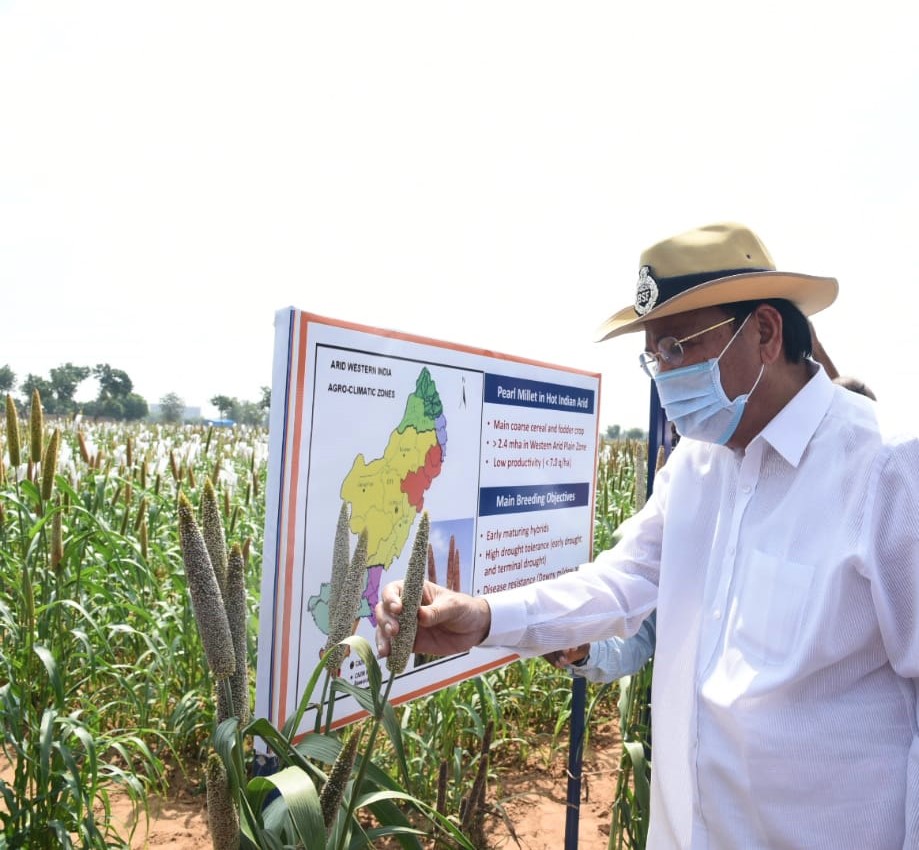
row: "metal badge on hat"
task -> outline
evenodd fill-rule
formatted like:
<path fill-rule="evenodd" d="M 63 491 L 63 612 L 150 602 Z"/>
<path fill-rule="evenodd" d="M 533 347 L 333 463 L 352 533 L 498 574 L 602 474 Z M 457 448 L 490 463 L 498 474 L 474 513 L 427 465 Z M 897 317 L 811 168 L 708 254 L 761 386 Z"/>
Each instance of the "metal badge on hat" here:
<path fill-rule="evenodd" d="M 649 312 L 656 305 L 659 295 L 659 291 L 657 283 L 651 275 L 649 266 L 642 266 L 640 270 L 637 285 L 635 305 L 634 308 L 637 314 L 642 316 Z"/>

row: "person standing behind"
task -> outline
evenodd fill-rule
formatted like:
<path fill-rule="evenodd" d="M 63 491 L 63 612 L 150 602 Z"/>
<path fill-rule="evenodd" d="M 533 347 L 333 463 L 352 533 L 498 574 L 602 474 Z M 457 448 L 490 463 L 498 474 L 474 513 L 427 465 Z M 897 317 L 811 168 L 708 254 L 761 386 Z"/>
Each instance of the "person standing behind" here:
<path fill-rule="evenodd" d="M 839 376 L 833 379 L 834 383 L 858 394 L 865 396 L 873 401 L 877 400 L 873 391 L 861 380 L 852 376 Z"/>
<path fill-rule="evenodd" d="M 478 645 L 505 647 L 524 655 L 536 655 L 608 637 L 629 637 L 656 607 L 658 617 L 652 707 L 655 748 L 648 850 L 734 850 L 738 848 L 899 850 L 919 847 L 919 439 L 883 433 L 871 403 L 836 388 L 824 371 L 806 357 L 812 344 L 806 318 L 833 303 L 839 286 L 833 278 L 778 271 L 758 236 L 742 225 L 721 222 L 676 235 L 643 251 L 635 300 L 603 323 L 599 340 L 643 330 L 642 367 L 655 382 L 664 410 L 681 435 L 680 445 L 657 474 L 652 498 L 621 527 L 621 543 L 571 573 L 513 590 L 473 596 L 425 584 L 414 650 L 450 656 Z M 376 607 L 378 653 L 387 656 L 402 610 L 400 581 L 387 584 Z"/>
<path fill-rule="evenodd" d="M 654 654 L 656 643 L 656 611 L 652 611 L 641 624 L 637 633 L 629 638 L 611 638 L 545 654 L 544 658 L 558 668 L 566 670 L 573 675 L 597 683 L 608 683 L 639 672 Z"/>

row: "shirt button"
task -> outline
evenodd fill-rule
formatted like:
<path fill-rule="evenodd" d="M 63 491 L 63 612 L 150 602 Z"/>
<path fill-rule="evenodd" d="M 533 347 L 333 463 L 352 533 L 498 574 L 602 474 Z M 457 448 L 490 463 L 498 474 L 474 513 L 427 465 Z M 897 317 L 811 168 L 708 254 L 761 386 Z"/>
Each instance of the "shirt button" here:
<path fill-rule="evenodd" d="M 734 546 L 732 546 L 728 548 L 728 552 L 726 553 L 730 556 L 732 556 L 735 554 L 736 550 Z"/>
<path fill-rule="evenodd" d="M 752 486 L 748 484 L 749 485 L 744 485 L 742 489 L 743 493 L 748 494 L 752 491 Z"/>
<path fill-rule="evenodd" d="M 720 609 L 715 609 L 712 614 L 713 618 L 717 620 L 721 618 L 722 613 Z"/>

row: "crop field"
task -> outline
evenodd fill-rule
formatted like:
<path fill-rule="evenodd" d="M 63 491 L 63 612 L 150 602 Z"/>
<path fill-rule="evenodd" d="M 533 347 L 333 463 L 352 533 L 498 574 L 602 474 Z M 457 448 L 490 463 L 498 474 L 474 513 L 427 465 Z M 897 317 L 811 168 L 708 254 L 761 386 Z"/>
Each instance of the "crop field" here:
<path fill-rule="evenodd" d="M 265 428 L 212 428 L 202 425 L 119 424 L 44 417 L 36 394 L 28 411 L 18 412 L 8 398 L 0 431 L 0 848 L 118 848 L 130 846 L 132 836 L 110 816 L 113 794 L 127 795 L 136 807 L 140 832 L 150 800 L 165 793 L 178 775 L 204 788 L 214 848 L 485 847 L 483 820 L 494 810 L 487 789 L 528 759 L 535 742 L 567 748 L 572 679 L 539 658 L 517 663 L 396 708 L 388 703 L 388 670 L 380 668 L 365 640 L 344 638 L 370 669 L 370 688 L 358 689 L 335 676 L 335 647 L 318 666 L 302 697 L 302 709 L 331 689 L 348 690 L 369 710 L 367 719 L 334 733 L 321 726 L 298 741 L 291 734 L 297 717 L 280 730 L 252 714 L 268 445 Z M 647 676 L 642 672 L 626 687 L 588 687 L 589 704 L 621 712 L 623 738 L 639 744 L 625 749 L 611 819 L 610 846 L 642 847 L 646 805 Z M 612 546 L 616 527 L 633 512 L 647 462 L 644 444 L 625 441 L 603 445 L 598 471 L 594 552 Z M 261 738 L 277 758 L 277 769 L 266 774 L 254 755 L 254 739 Z M 360 559 L 345 552 L 342 567 Z M 427 551 L 421 529 L 415 547 Z"/>

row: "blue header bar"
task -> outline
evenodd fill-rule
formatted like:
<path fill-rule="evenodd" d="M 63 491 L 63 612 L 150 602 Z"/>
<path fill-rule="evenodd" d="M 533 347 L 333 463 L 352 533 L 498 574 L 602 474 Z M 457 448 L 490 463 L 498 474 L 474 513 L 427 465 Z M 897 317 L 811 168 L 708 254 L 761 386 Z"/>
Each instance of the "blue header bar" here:
<path fill-rule="evenodd" d="M 590 483 L 488 487 L 479 488 L 479 516 L 489 516 L 587 506 L 589 503 Z"/>
<path fill-rule="evenodd" d="M 484 397 L 485 403 L 503 404 L 524 407 L 560 410 L 575 413 L 594 414 L 595 394 L 593 390 L 494 374 L 485 373 Z"/>

